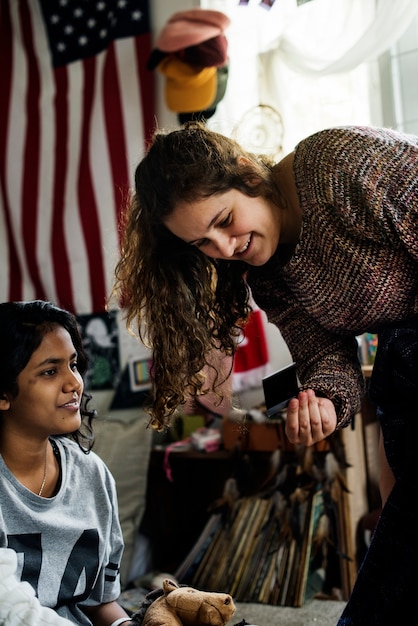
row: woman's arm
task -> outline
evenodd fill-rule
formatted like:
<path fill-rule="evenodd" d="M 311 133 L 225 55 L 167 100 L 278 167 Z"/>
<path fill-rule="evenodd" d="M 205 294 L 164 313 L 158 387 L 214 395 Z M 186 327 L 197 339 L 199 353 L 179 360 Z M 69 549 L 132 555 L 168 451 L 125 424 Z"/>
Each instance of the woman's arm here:
<path fill-rule="evenodd" d="M 115 622 L 124 626 L 129 626 L 131 620 L 126 611 L 115 601 L 110 602 L 94 606 L 83 607 L 83 610 L 92 622 L 94 626 L 116 626 Z M 119 621 L 126 619 L 126 621 Z"/>

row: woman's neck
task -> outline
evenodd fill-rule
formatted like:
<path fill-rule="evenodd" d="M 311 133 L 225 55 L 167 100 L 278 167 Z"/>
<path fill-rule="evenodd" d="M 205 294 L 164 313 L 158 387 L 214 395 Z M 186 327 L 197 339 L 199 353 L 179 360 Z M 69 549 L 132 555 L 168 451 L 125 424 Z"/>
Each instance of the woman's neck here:
<path fill-rule="evenodd" d="M 297 192 L 293 171 L 293 165 L 294 153 L 290 153 L 279 162 L 273 169 L 273 175 L 283 199 L 283 205 L 280 209 L 281 228 L 279 244 L 295 245 L 299 242 L 302 222 L 302 212 Z"/>
<path fill-rule="evenodd" d="M 5 440 L 3 436 L 0 446 L 0 452 L 6 465 L 10 471 L 21 484 L 34 493 L 46 497 L 50 497 L 55 492 L 60 473 L 60 469 L 54 454 L 49 440 L 35 446 L 31 445 L 27 445 L 22 441 L 14 441 L 13 446 L 11 440 Z"/>

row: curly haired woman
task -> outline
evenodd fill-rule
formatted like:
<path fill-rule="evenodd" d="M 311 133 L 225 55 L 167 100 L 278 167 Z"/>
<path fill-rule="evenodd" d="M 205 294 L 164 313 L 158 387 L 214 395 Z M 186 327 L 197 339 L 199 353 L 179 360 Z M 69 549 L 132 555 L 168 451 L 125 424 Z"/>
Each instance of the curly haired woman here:
<path fill-rule="evenodd" d="M 249 293 L 281 332 L 296 363 L 301 387 L 298 396 L 288 402 L 285 432 L 292 443 L 310 446 L 350 423 L 360 406 L 365 390 L 356 337 L 365 332 L 378 333 L 379 345 L 370 389 L 382 427 L 388 488 L 383 495 L 387 501 L 340 624 L 390 624 L 398 617 L 400 604 L 411 622 L 418 621 L 418 604 L 415 588 L 415 563 L 418 556 L 418 519 L 412 507 L 416 468 L 414 453 L 418 424 L 416 397 L 418 384 L 418 137 L 383 128 L 353 126 L 326 129 L 299 142 L 294 151 L 275 164 L 263 157 L 248 153 L 240 145 L 196 122 L 170 132 L 159 131 L 135 174 L 135 193 L 127 213 L 121 256 L 116 268 L 115 292 L 126 305 L 127 325 L 138 328 L 154 353 L 154 399 L 150 418 L 157 430 L 165 427 L 188 396 L 214 392 L 223 381 L 225 375 L 204 378 L 202 371 L 210 366 L 214 348 L 230 356 L 236 351 L 236 337 L 249 314 Z"/>

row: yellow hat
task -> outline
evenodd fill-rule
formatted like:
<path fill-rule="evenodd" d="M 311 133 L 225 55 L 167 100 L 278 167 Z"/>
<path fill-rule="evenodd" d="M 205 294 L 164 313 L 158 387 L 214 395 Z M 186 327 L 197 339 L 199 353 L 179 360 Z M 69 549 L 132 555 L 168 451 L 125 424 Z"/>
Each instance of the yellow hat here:
<path fill-rule="evenodd" d="M 213 66 L 201 68 L 193 66 L 180 60 L 174 55 L 168 55 L 158 66 L 158 70 L 166 77 L 165 90 L 165 95 L 167 107 L 173 112 L 182 113 L 186 113 L 205 110 L 214 102 L 217 89 L 217 68 Z"/>

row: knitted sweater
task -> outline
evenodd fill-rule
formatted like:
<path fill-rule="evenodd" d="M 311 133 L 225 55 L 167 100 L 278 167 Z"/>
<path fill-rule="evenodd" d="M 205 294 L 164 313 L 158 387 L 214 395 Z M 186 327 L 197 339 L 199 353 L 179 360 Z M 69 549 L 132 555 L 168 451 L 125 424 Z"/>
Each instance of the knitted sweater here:
<path fill-rule="evenodd" d="M 299 242 L 289 260 L 283 260 L 281 246 L 266 265 L 249 269 L 248 280 L 254 299 L 280 331 L 296 363 L 302 388 L 314 388 L 317 393 L 333 400 L 337 409 L 338 427 L 346 426 L 360 406 L 364 383 L 359 360 L 356 336 L 366 332 L 378 333 L 382 328 L 418 314 L 418 138 L 386 129 L 359 127 L 342 127 L 319 132 L 299 143 L 295 149 L 294 174 L 299 200 L 302 210 L 302 228 Z"/>

